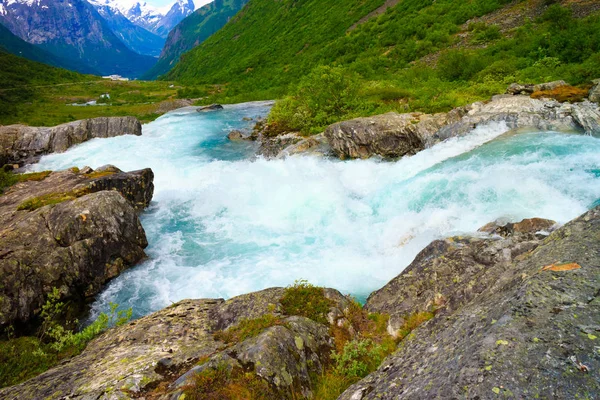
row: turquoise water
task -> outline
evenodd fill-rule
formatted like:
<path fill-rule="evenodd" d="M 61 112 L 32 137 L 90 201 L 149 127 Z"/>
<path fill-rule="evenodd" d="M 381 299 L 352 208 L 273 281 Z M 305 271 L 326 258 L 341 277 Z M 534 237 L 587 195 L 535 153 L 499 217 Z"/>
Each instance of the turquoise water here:
<path fill-rule="evenodd" d="M 582 213 L 600 199 L 600 139 L 581 135 L 541 132 L 505 135 L 506 126 L 499 124 L 479 128 L 465 138 L 453 139 L 394 163 L 373 160 L 341 161 L 305 156 L 271 161 L 253 158 L 253 143 L 230 143 L 225 136 L 232 129 L 252 126 L 241 118 L 266 115 L 270 106 L 258 103 L 227 107 L 225 111 L 205 114 L 185 111 L 169 114 L 144 127 L 144 135 L 92 140 L 65 153 L 44 157 L 35 169 L 54 169 L 90 165 L 94 168 L 111 162 L 126 171 L 150 166 L 156 174 L 154 201 L 141 218 L 149 239 L 148 260 L 114 279 L 94 302 L 93 311 L 105 310 L 110 301 L 132 308 L 138 317 L 185 298 L 229 297 L 267 287 L 288 285 L 301 278 L 363 298 L 401 272 L 432 239 L 474 232 L 485 223 L 501 218 L 515 221 L 532 216 L 554 219 L 562 224 Z"/>

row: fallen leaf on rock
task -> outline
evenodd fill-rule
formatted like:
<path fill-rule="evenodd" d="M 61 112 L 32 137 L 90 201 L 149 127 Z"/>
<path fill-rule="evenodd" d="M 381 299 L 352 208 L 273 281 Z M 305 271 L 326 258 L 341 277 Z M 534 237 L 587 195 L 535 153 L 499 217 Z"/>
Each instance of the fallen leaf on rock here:
<path fill-rule="evenodd" d="M 561 264 L 555 264 L 547 265 L 540 270 L 545 271 L 553 271 L 555 272 L 568 271 L 580 269 L 582 268 L 579 264 L 575 263 L 565 263 Z"/>

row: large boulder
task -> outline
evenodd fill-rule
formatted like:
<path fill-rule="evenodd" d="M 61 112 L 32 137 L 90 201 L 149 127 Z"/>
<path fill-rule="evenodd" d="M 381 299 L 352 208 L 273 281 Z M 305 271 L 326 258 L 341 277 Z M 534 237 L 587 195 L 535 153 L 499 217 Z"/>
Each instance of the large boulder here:
<path fill-rule="evenodd" d="M 52 173 L 43 180 L 18 183 L 0 197 L 0 278 L 3 283 L 0 287 L 0 327 L 14 324 L 16 328 L 27 327 L 39 313 L 41 305 L 46 301 L 47 294 L 55 288 L 59 289 L 62 300 L 69 302 L 76 311 L 85 305 L 86 299 L 98 293 L 105 283 L 145 257 L 144 249 L 148 244 L 136 210 L 148 205 L 153 193 L 153 175 L 150 169 L 128 173 L 124 173 L 113 167 L 84 174 L 73 170 Z"/>
<path fill-rule="evenodd" d="M 98 118 L 76 121 L 52 127 L 32 127 L 21 125 L 0 126 L 0 166 L 7 164 L 22 164 L 34 162 L 42 155 L 57 152 L 63 152 L 72 146 L 89 140 L 93 138 L 105 138 L 129 134 L 138 136 L 142 134 L 141 123 L 134 117 L 102 117 Z"/>
<path fill-rule="evenodd" d="M 600 305 L 600 208 L 596 208 L 553 232 L 545 240 L 536 239 L 539 226 L 550 229 L 550 222 L 531 221 L 519 225 L 519 233 L 513 229 L 488 238 L 456 238 L 435 242 L 423 251 L 403 273 L 368 299 L 366 306 L 371 311 L 386 311 L 399 316 L 429 310 L 436 312 L 435 317 L 415 330 L 401 342 L 397 351 L 386 359 L 378 370 L 348 389 L 339 399 L 347 400 L 407 398 L 414 399 L 449 398 L 595 398 L 600 391 L 598 346 Z"/>
<path fill-rule="evenodd" d="M 393 112 L 377 116 L 355 119 L 334 124 L 326 129 L 325 135 L 334 152 L 341 158 L 368 158 L 374 155 L 378 155 L 387 158 L 395 158 L 414 154 L 424 149 L 429 137 L 448 123 L 455 122 L 462 116 L 463 112 L 457 109 L 454 113 L 430 115 L 420 113 L 400 114 Z"/>
<path fill-rule="evenodd" d="M 333 344 L 327 324 L 321 324 L 304 317 L 284 315 L 280 301 L 285 292 L 284 288 L 272 288 L 227 300 L 184 300 L 155 313 L 109 331 L 92 341 L 80 355 L 22 384 L 0 390 L 0 398 L 44 398 L 115 399 L 135 398 L 178 399 L 198 374 L 211 369 L 225 368 L 242 371 L 244 375 L 250 374 L 263 381 L 275 398 L 293 398 L 299 395 L 310 397 L 317 377 L 323 373 L 323 366 L 328 361 Z M 241 323 L 264 316 L 277 317 L 277 323 L 265 327 L 263 331 L 237 342 L 226 342 L 221 333 L 234 329 Z M 333 289 L 326 289 L 324 293 L 332 302 L 332 314 L 341 314 L 348 304 L 346 298 Z"/>

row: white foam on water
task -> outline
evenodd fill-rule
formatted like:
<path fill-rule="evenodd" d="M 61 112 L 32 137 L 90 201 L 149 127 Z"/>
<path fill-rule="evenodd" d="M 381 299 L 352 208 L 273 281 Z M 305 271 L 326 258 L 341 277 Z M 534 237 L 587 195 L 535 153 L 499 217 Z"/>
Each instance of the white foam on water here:
<path fill-rule="evenodd" d="M 112 281 L 96 301 L 94 310 L 105 309 L 110 301 L 134 308 L 135 315 L 143 315 L 184 298 L 228 297 L 268 287 L 288 285 L 301 278 L 348 293 L 363 296 L 380 287 L 406 267 L 418 252 L 434 239 L 459 234 L 475 232 L 481 226 L 500 217 L 515 221 L 528 217 L 550 218 L 564 223 L 582 213 L 600 197 L 600 140 L 591 137 L 553 133 L 502 135 L 507 129 L 503 123 L 481 127 L 465 137 L 452 139 L 397 162 L 383 162 L 372 160 L 340 161 L 300 155 L 282 160 L 249 159 L 250 145 L 229 143 L 224 138 L 229 128 L 239 127 L 242 116 L 265 115 L 266 106 L 246 105 L 205 116 L 185 112 L 168 115 L 144 127 L 144 136 L 93 140 L 64 153 L 43 157 L 36 170 L 88 165 L 95 167 L 111 162 L 126 171 L 150 166 L 156 174 L 153 206 L 141 217 L 149 239 L 149 259 Z"/>

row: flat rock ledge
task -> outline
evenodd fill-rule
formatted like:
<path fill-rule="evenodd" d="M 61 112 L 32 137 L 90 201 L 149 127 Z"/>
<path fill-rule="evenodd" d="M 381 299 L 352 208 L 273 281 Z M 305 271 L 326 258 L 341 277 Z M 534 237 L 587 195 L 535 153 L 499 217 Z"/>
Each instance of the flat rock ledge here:
<path fill-rule="evenodd" d="M 340 158 L 368 158 L 374 156 L 379 156 L 392 159 L 414 154 L 449 138 L 466 135 L 476 127 L 492 123 L 506 123 L 507 130 L 520 129 L 571 131 L 578 131 L 589 135 L 600 136 L 600 110 L 597 103 L 586 101 L 571 104 L 567 102 L 562 103 L 552 99 L 536 99 L 518 93 L 529 93 L 528 89 L 514 88 L 515 95 L 511 94 L 494 96 L 490 101 L 474 103 L 468 106 L 456 108 L 448 113 L 431 114 L 413 113 L 405 114 L 391 113 L 339 122 L 328 127 L 324 133 L 326 138 L 334 153 Z M 590 99 L 598 99 L 598 84 L 589 92 Z M 550 88 L 556 85 L 545 84 Z"/>
<path fill-rule="evenodd" d="M 87 298 L 98 293 L 105 283 L 145 257 L 144 249 L 148 244 L 137 211 L 149 205 L 153 192 L 153 172 L 149 169 L 126 173 L 113 166 L 106 166 L 93 171 L 90 167 L 79 171 L 75 169 L 51 173 L 42 180 L 18 183 L 0 197 L 0 316 L 0 327 L 14 325 L 16 329 L 25 328 L 34 321 L 46 299 L 48 293 L 54 288 L 60 289 L 61 300 L 68 302 L 75 310 L 82 309 Z"/>
<path fill-rule="evenodd" d="M 412 264 L 383 288 L 370 296 L 366 304 L 368 311 L 386 312 L 391 314 L 388 330 L 394 332 L 404 316 L 423 311 L 434 311 L 435 317 L 415 330 L 400 343 L 396 352 L 389 356 L 376 371 L 346 390 L 340 400 L 393 399 L 433 399 L 558 398 L 562 399 L 597 398 L 600 393 L 600 358 L 598 350 L 600 303 L 600 208 L 596 208 L 558 229 L 552 221 L 538 219 L 522 221 L 518 224 L 487 224 L 478 238 L 456 237 L 433 242 L 419 254 Z"/>
<path fill-rule="evenodd" d="M 141 123 L 134 117 L 101 117 L 97 118 L 76 121 L 52 127 L 32 127 L 21 125 L 0 126 L 0 166 L 7 164 L 17 164 L 22 165 L 35 162 L 43 155 L 58 152 L 63 152 L 74 145 L 79 144 L 94 138 L 106 138 L 130 134 L 140 136 L 142 132 Z"/>

